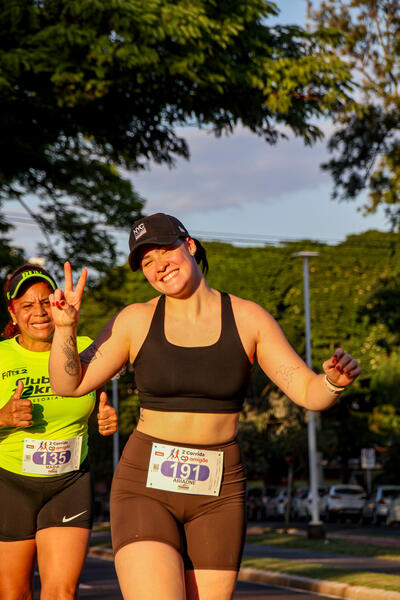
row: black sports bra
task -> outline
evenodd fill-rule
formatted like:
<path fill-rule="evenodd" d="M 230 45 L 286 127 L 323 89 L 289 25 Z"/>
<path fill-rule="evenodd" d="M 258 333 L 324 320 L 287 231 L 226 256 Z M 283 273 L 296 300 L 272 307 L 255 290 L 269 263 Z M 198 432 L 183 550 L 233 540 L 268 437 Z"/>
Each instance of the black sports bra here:
<path fill-rule="evenodd" d="M 165 305 L 165 295 L 159 298 L 148 333 L 134 362 L 135 375 L 141 407 L 154 410 L 182 412 L 231 413 L 241 411 L 250 375 L 251 364 L 241 342 L 235 322 L 229 295 L 221 292 L 221 332 L 218 341 L 210 346 L 192 347 L 183 347 L 172 344 L 166 339 L 164 329 Z"/>

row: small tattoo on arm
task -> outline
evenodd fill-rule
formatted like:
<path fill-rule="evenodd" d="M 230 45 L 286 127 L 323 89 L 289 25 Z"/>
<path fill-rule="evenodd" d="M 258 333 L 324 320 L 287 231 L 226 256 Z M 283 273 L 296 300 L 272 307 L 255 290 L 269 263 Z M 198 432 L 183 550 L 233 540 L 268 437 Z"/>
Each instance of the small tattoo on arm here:
<path fill-rule="evenodd" d="M 89 364 L 91 362 L 95 360 L 100 356 L 101 356 L 101 353 L 99 349 L 95 343 L 93 342 L 90 346 L 83 351 L 79 356 L 80 356 L 81 363 L 85 364 Z"/>
<path fill-rule="evenodd" d="M 143 412 L 143 408 L 140 408 L 139 418 L 140 419 L 138 420 L 143 422 L 144 420 Z"/>
<path fill-rule="evenodd" d="M 281 365 L 279 369 L 277 371 L 277 375 L 280 375 L 289 388 L 293 380 L 294 372 L 300 368 L 298 367 L 288 367 L 284 365 Z"/>
<path fill-rule="evenodd" d="M 64 364 L 64 369 L 67 374 L 71 376 L 75 376 L 79 374 L 80 370 L 80 366 L 79 359 L 77 356 L 76 340 L 72 335 L 65 343 L 63 347 L 63 351 L 65 355 L 67 360 Z"/>

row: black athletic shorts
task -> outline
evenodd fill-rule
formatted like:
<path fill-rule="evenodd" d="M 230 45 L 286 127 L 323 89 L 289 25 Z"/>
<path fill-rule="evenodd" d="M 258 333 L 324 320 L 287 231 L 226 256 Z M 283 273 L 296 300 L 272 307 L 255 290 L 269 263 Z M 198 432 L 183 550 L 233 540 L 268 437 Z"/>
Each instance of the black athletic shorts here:
<path fill-rule="evenodd" d="M 14 541 L 34 539 L 37 531 L 51 527 L 77 527 L 90 529 L 93 521 L 93 481 L 88 461 L 86 458 L 79 470 L 52 477 L 36 477 L 21 475 L 0 468 L 0 541 Z"/>
<path fill-rule="evenodd" d="M 236 440 L 223 444 L 211 446 L 172 443 L 176 448 L 180 446 L 223 451 L 224 455 L 223 477 L 219 496 L 192 495 L 155 489 L 146 487 L 147 471 L 153 442 L 165 443 L 171 446 L 172 442 L 154 438 L 135 430 L 129 439 L 113 478 L 110 509 L 113 548 L 115 553 L 124 546 L 133 542 L 144 540 L 152 540 L 165 543 L 175 548 L 182 556 L 186 569 L 239 570 L 245 537 L 245 495 L 246 479 L 240 446 Z"/>

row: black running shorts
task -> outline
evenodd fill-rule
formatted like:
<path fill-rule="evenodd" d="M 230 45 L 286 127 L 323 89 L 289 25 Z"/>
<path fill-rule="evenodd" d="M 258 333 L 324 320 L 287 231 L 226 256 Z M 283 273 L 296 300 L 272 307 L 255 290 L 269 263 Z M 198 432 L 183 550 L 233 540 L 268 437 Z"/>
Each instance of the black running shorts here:
<path fill-rule="evenodd" d="M 113 548 L 115 553 L 125 545 L 142 540 L 152 540 L 165 543 L 175 548 L 182 555 L 186 569 L 202 569 L 235 570 L 239 569 L 245 538 L 245 473 L 240 446 L 236 440 L 223 444 L 211 446 L 169 443 L 134 430 L 126 445 L 121 459 L 114 476 L 111 493 L 111 521 Z M 224 466 L 222 482 L 219 496 L 193 495 L 150 488 L 146 487 L 147 471 L 153 441 L 171 445 L 224 451 Z"/>
<path fill-rule="evenodd" d="M 57 476 L 47 477 L 34 477 L 16 474 L 0 468 L 0 541 L 15 541 L 33 539 L 39 530 L 51 527 L 77 527 L 91 529 L 93 517 L 93 486 L 90 468 L 86 459 L 82 464 L 79 470 Z"/>

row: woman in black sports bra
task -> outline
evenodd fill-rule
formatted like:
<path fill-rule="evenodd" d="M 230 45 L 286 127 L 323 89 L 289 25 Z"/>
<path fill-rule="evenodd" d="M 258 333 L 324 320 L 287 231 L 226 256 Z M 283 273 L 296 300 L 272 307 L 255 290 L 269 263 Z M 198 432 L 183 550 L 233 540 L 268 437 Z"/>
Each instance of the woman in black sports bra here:
<path fill-rule="evenodd" d="M 158 213 L 136 221 L 131 230 L 129 264 L 134 271 L 140 268 L 158 295 L 148 302 L 128 305 L 106 325 L 92 345 L 79 356 L 76 347 L 76 334 L 80 301 L 86 276 L 83 270 L 75 291 L 76 303 L 67 304 L 63 291 L 57 289 L 51 298 L 56 328 L 50 358 L 51 385 L 56 393 L 65 396 L 81 396 L 100 386 L 117 373 L 128 359 L 133 363 L 141 405 L 139 423 L 126 445 L 114 477 L 111 498 L 112 535 L 117 572 L 124 600 L 229 600 L 232 596 L 240 563 L 245 531 L 245 475 L 239 446 L 236 439 L 238 422 L 251 366 L 255 358 L 268 376 L 296 403 L 310 410 L 323 410 L 334 404 L 340 394 L 361 372 L 357 361 L 339 348 L 323 365 L 324 375 L 315 375 L 292 349 L 275 320 L 258 304 L 211 289 L 198 265 L 207 271 L 207 261 L 203 247 L 175 217 Z M 70 264 L 65 264 L 65 291 L 70 298 L 73 288 Z"/>

